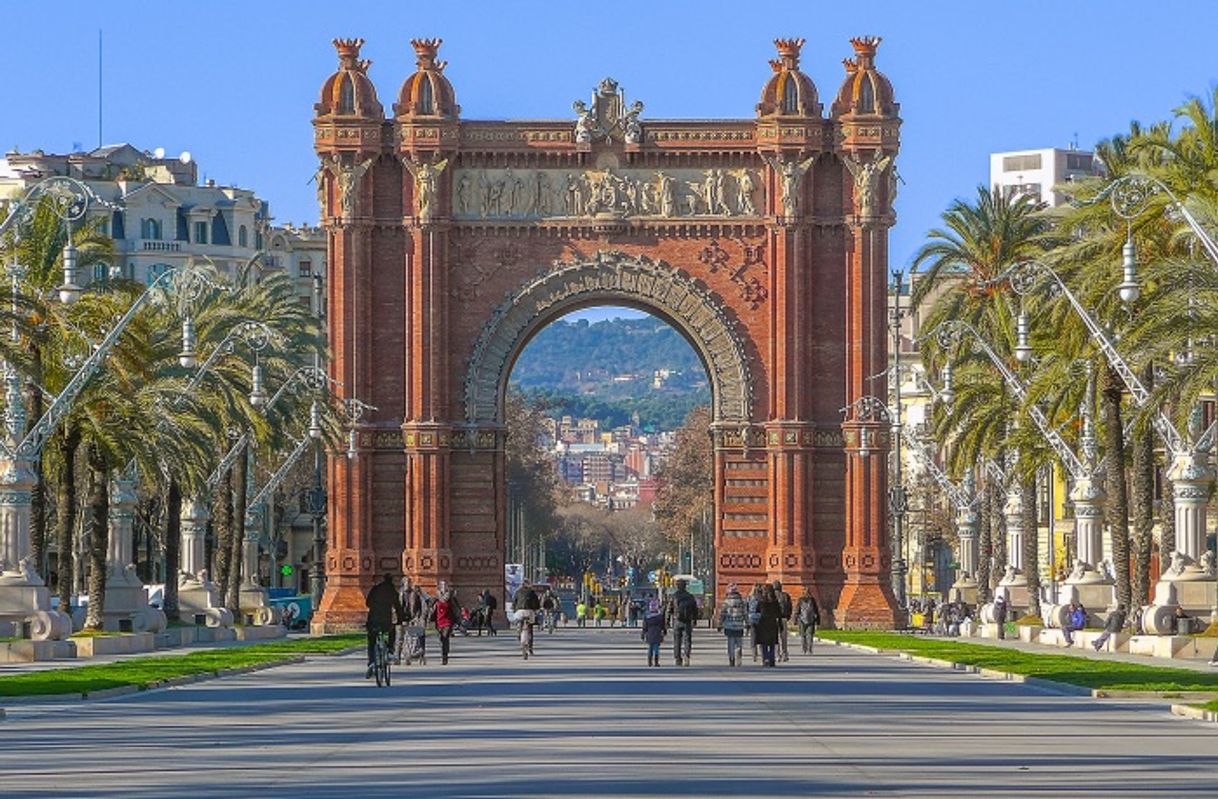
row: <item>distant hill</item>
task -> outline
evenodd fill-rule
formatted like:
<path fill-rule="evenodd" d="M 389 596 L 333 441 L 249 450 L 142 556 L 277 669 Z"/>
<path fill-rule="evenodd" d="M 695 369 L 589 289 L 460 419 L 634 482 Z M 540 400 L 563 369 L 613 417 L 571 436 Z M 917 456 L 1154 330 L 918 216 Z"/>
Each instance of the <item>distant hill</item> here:
<path fill-rule="evenodd" d="M 544 401 L 553 416 L 567 414 L 598 419 L 605 428 L 630 423 L 632 413 L 637 412 L 644 429 L 674 430 L 693 406 L 710 403 L 710 391 L 706 373 L 695 351 L 673 327 L 653 317 L 630 319 L 619 318 L 596 322 L 559 320 L 545 328 L 528 344 L 515 365 L 511 377 L 512 384 Z"/>

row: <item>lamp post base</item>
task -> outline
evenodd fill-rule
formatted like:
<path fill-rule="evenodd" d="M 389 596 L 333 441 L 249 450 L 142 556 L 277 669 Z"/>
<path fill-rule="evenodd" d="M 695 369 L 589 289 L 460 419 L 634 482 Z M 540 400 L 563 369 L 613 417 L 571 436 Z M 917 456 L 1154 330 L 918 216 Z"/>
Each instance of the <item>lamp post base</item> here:
<path fill-rule="evenodd" d="M 45 586 L 11 573 L 0 576 L 0 637 L 27 637 L 33 640 L 64 640 L 73 632 L 71 616 L 52 609 L 49 590 Z"/>

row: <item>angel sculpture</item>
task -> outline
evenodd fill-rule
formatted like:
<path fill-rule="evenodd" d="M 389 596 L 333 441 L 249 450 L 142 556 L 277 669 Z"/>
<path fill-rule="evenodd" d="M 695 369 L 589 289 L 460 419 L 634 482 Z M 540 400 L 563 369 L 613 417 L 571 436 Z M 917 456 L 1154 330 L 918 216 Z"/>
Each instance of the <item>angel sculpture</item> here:
<path fill-rule="evenodd" d="M 766 158 L 766 162 L 779 174 L 782 191 L 781 202 L 784 216 L 790 218 L 794 217 L 798 211 L 798 198 L 800 185 L 803 177 L 814 161 L 814 157 L 810 157 L 801 162 L 796 159 L 782 160 L 775 158 Z"/>
<path fill-rule="evenodd" d="M 432 206 L 438 191 L 437 181 L 447 164 L 447 158 L 434 164 L 424 163 L 417 164 L 410 160 L 404 158 L 403 163 L 414 179 L 418 211 L 417 215 L 420 222 L 430 222 L 432 217 Z"/>
<path fill-rule="evenodd" d="M 371 167 L 374 159 L 369 159 L 357 165 L 341 166 L 335 164 L 340 195 L 340 206 L 344 217 L 349 217 L 353 214 L 358 186 L 363 176 Z"/>
<path fill-rule="evenodd" d="M 845 165 L 853 177 L 861 215 L 870 216 L 874 212 L 877 199 L 877 190 L 880 178 L 891 163 L 893 159 L 891 155 L 882 155 L 881 151 L 876 150 L 871 161 L 867 162 L 856 161 L 847 155 L 844 159 Z"/>

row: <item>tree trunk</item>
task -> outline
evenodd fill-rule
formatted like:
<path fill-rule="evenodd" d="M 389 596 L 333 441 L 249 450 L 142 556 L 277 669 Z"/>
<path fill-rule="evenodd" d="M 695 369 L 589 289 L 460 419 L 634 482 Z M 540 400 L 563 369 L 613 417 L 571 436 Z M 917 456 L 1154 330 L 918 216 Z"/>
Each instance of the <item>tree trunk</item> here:
<path fill-rule="evenodd" d="M 245 446 L 237 458 L 232 471 L 233 487 L 230 551 L 230 577 L 226 601 L 226 605 L 236 618 L 240 618 L 240 588 L 243 579 L 251 579 L 252 575 L 243 575 L 243 549 L 245 533 L 245 520 L 248 480 L 248 446 Z"/>
<path fill-rule="evenodd" d="M 75 426 L 70 425 L 55 439 L 59 449 L 60 469 L 56 482 L 56 543 L 58 551 L 58 581 L 57 590 L 60 602 L 60 609 L 67 613 L 70 609 L 73 592 L 74 531 L 76 520 L 76 470 L 75 461 L 81 435 Z"/>
<path fill-rule="evenodd" d="M 1174 495 L 1174 484 L 1167 476 L 1167 464 L 1161 471 L 1162 496 L 1160 506 L 1160 541 L 1159 554 L 1160 572 L 1165 571 L 1171 560 L 1172 553 L 1176 551 L 1176 539 Z"/>
<path fill-rule="evenodd" d="M 1007 538 L 1006 521 L 1003 514 L 1006 496 L 1004 484 L 996 484 L 990 493 L 990 506 L 988 510 L 991 520 L 992 531 L 991 535 L 994 552 L 994 570 L 996 581 L 1000 581 L 1005 574 L 1005 570 L 1008 562 L 1007 553 Z"/>
<path fill-rule="evenodd" d="M 89 600 L 85 625 L 85 629 L 102 630 L 107 572 L 108 534 L 108 465 L 104 456 L 96 445 L 90 444 L 88 448 L 88 463 L 90 480 L 88 502 L 90 509 L 90 539 L 88 589 Z"/>
<path fill-rule="evenodd" d="M 1126 607 L 1131 610 L 1149 602 L 1151 586 L 1149 576 L 1153 537 L 1155 464 L 1153 431 L 1149 427 L 1141 433 L 1135 433 L 1132 443 L 1132 469 L 1131 514 L 1133 526 L 1132 539 L 1133 569 L 1131 589 L 1133 604 Z M 1144 385 L 1149 389 L 1153 388 L 1153 366 L 1147 363 L 1141 376 Z"/>
<path fill-rule="evenodd" d="M 1030 615 L 1040 615 L 1039 522 L 1037 507 L 1036 479 L 1034 474 L 1020 479 L 1020 490 L 1022 503 L 1023 546 L 1024 566 L 1028 590 Z"/>
<path fill-rule="evenodd" d="M 226 597 L 230 575 L 230 559 L 232 524 L 232 473 L 230 468 L 222 480 L 215 504 L 213 525 L 216 539 L 214 550 L 214 578 L 221 598 Z"/>
<path fill-rule="evenodd" d="M 163 610 L 168 621 L 179 621 L 178 592 L 178 577 L 181 551 L 180 522 L 182 499 L 180 486 L 176 479 L 170 479 L 166 508 L 166 537 L 164 545 L 164 589 Z"/>
<path fill-rule="evenodd" d="M 992 533 L 990 516 L 988 512 L 991 491 L 990 482 L 988 477 L 982 482 L 981 493 L 977 503 L 978 519 L 978 566 L 976 578 L 978 585 L 978 600 L 980 604 L 989 603 L 991 596 Z"/>
<path fill-rule="evenodd" d="M 35 481 L 31 491 L 30 538 L 31 554 L 39 574 L 49 585 L 49 560 L 47 542 L 46 486 L 44 472 L 44 456 L 40 452 L 33 465 Z M 31 350 L 33 355 L 31 378 L 24 385 L 25 402 L 29 412 L 26 434 L 32 429 L 44 412 L 42 391 L 38 386 L 43 382 L 41 355 L 40 350 L 36 346 Z"/>
<path fill-rule="evenodd" d="M 1101 401 L 1104 419 L 1104 447 L 1107 463 L 1105 478 L 1106 495 L 1105 514 L 1112 541 L 1112 562 L 1116 585 L 1116 596 L 1118 602 L 1130 608 L 1131 592 L 1129 568 L 1130 555 L 1129 524 L 1129 504 L 1125 474 L 1125 445 L 1121 409 L 1122 389 L 1119 377 L 1112 369 L 1105 369 Z"/>

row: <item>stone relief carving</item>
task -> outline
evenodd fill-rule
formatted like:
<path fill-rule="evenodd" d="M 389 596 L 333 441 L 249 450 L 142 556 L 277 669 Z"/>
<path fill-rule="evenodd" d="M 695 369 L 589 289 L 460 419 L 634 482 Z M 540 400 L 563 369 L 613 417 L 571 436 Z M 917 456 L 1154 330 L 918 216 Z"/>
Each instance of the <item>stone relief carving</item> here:
<path fill-rule="evenodd" d="M 498 420 L 500 391 L 514 353 L 530 332 L 553 307 L 592 297 L 608 301 L 627 300 L 657 308 L 681 327 L 697 342 L 708 364 L 714 389 L 716 421 L 749 422 L 752 410 L 752 382 L 745 348 L 723 304 L 701 284 L 664 262 L 617 252 L 600 251 L 592 259 L 573 263 L 556 263 L 553 268 L 506 296 L 487 321 L 468 360 L 464 386 L 466 422 L 471 425 L 493 424 Z"/>
<path fill-rule="evenodd" d="M 612 139 L 634 144 L 641 142 L 643 134 L 639 118 L 644 107 L 642 102 L 636 100 L 630 106 L 626 105 L 624 93 L 614 79 L 605 77 L 592 94 L 590 107 L 581 100 L 574 101 L 573 106 L 577 118 L 574 131 L 574 138 L 577 143 L 582 143 Z"/>
<path fill-rule="evenodd" d="M 878 199 L 877 190 L 881 178 L 893 160 L 892 155 L 883 155 L 880 150 L 876 150 L 871 161 L 858 161 L 848 156 L 843 156 L 843 161 L 853 177 L 855 188 L 855 196 L 859 206 L 861 215 L 868 216 L 877 212 L 876 204 Z M 895 178 L 890 174 L 890 184 L 895 183 Z"/>
<path fill-rule="evenodd" d="M 760 306 L 768 297 L 768 288 L 757 276 L 749 273 L 749 269 L 755 269 L 764 273 L 766 269 L 764 243 L 753 245 L 741 240 L 742 258 L 738 266 L 732 267 L 730 254 L 722 248 L 717 239 L 712 239 L 699 255 L 699 261 L 707 266 L 712 274 L 722 270 L 728 272 L 729 278 L 738 288 L 740 297 L 754 309 Z"/>
<path fill-rule="evenodd" d="M 765 203 L 759 200 L 762 186 L 754 170 L 713 168 L 702 170 L 590 169 L 577 171 L 559 169 L 515 170 L 509 167 L 501 169 L 458 169 L 454 175 L 453 214 L 457 219 L 498 219 L 597 218 L 754 217 Z"/>
<path fill-rule="evenodd" d="M 799 191 L 803 177 L 814 161 L 816 157 L 810 157 L 801 162 L 794 158 L 785 160 L 771 157 L 767 157 L 766 162 L 778 173 L 782 190 L 781 200 L 784 217 L 794 217 L 798 212 Z"/>
<path fill-rule="evenodd" d="M 438 178 L 447 165 L 448 160 L 444 159 L 435 164 L 425 163 L 416 163 L 408 158 L 403 158 L 403 164 L 414 178 L 417 213 L 420 222 L 429 222 L 432 218 L 432 207 L 438 190 L 437 186 Z"/>

